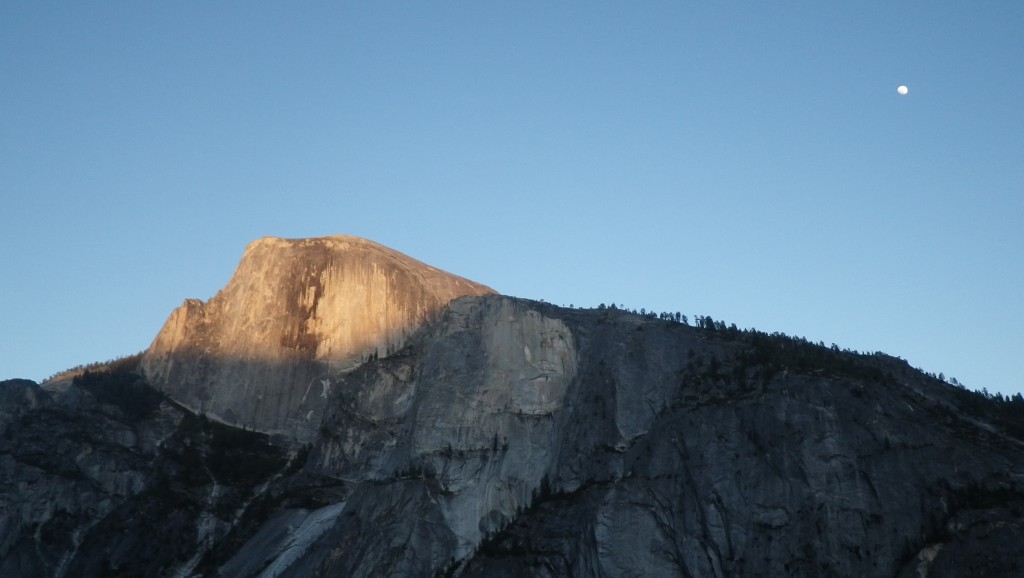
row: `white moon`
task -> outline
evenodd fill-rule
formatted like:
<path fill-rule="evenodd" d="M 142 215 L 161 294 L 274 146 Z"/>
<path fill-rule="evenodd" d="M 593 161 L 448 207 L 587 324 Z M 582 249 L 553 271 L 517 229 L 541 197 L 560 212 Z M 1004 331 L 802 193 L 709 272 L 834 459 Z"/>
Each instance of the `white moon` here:
<path fill-rule="evenodd" d="M 906 85 L 900 85 L 897 89 L 898 94 L 903 95 L 907 95 L 909 91 Z"/>

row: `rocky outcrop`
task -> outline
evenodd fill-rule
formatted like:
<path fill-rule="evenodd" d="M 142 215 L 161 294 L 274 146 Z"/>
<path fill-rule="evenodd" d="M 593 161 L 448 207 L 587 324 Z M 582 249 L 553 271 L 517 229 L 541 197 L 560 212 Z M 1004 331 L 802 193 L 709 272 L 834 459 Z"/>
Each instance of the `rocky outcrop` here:
<path fill-rule="evenodd" d="M 181 414 L 166 404 L 158 404 L 144 421 L 133 422 L 116 406 L 101 403 L 91 393 L 77 387 L 66 388 L 61 394 L 51 394 L 31 382 L 0 382 L 0 520 L 0 576 L 65 576 L 70 563 L 91 530 L 131 496 L 142 491 L 151 475 L 159 444 L 172 433 Z"/>
<path fill-rule="evenodd" d="M 311 242 L 268 240 L 251 247 L 231 284 L 207 304 L 194 302 L 177 311 L 141 363 L 169 397 L 160 397 L 127 363 L 48 391 L 26 381 L 0 382 L 0 576 L 406 576 L 410 577 L 817 576 L 914 577 L 1021 576 L 1018 548 L 1024 539 L 1024 403 L 993 400 L 946 384 L 886 355 L 839 351 L 781 335 L 739 330 L 702 318 L 699 328 L 615 309 L 579 310 L 492 294 L 465 296 L 395 318 L 422 320 L 395 332 L 360 312 L 409 294 L 429 303 L 430 272 L 364 265 L 382 257 L 350 257 L 373 245 L 335 251 L 342 238 Z M 327 311 L 341 310 L 379 333 L 380 341 L 349 339 Z M 351 285 L 360 307 L 332 301 L 331 293 Z M 315 408 L 289 396 L 317 385 Z M 278 438 L 252 431 L 253 426 L 294 435 Z M 382 278 L 402 291 L 374 289 Z M 313 289 L 295 293 L 296 277 Z M 357 353 L 336 356 L 344 342 Z"/>
<path fill-rule="evenodd" d="M 173 313 L 143 357 L 142 367 L 150 382 L 188 407 L 222 421 L 260 431 L 278 433 L 301 442 L 311 441 L 336 378 L 371 357 L 383 356 L 401 348 L 412 333 L 455 297 L 493 293 L 489 288 L 439 270 L 367 240 L 345 236 L 292 240 L 268 237 L 250 244 L 229 284 L 207 303 L 189 299 Z"/>
<path fill-rule="evenodd" d="M 912 370 L 904 362 L 884 356 L 844 353 L 779 336 L 699 329 L 615 311 L 583 312 L 497 296 L 455 300 L 442 318 L 400 353 L 368 363 L 346 377 L 333 397 L 305 471 L 345 487 L 345 507 L 301 552 L 287 547 L 291 536 L 262 552 L 290 552 L 292 563 L 280 575 L 516 576 L 896 576 L 925 566 L 964 577 L 972 571 L 958 565 L 966 555 L 985 559 L 992 575 L 1015 576 L 1014 559 L 985 554 L 1023 538 L 1024 447 L 1019 437 L 961 406 L 963 392 Z M 291 513 L 319 517 L 323 509 Z"/>
<path fill-rule="evenodd" d="M 269 443 L 268 436 L 225 426 L 191 413 L 157 393 L 129 368 L 86 373 L 54 393 L 25 380 L 0 382 L 0 510 L 0 577 L 188 576 L 204 572 L 198 565 L 215 545 L 226 543 L 232 532 L 258 505 L 271 481 L 283 477 L 295 456 Z"/>

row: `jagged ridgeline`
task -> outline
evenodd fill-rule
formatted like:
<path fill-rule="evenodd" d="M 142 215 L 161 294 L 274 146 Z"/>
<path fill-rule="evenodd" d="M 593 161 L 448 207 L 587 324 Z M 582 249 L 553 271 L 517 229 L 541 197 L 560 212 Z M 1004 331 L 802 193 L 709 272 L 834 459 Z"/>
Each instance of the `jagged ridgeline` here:
<path fill-rule="evenodd" d="M 228 287 L 208 303 L 186 302 L 145 353 L 42 384 L 19 379 L 0 383 L 0 576 L 828 576 L 1024 576 L 1019 550 L 1024 538 L 1024 401 L 971 393 L 881 353 L 861 354 L 778 334 L 745 330 L 700 315 L 692 327 L 683 316 L 640 314 L 616 308 L 571 309 L 506 296 L 351 236 L 304 240 L 265 239 L 250 246 Z"/>

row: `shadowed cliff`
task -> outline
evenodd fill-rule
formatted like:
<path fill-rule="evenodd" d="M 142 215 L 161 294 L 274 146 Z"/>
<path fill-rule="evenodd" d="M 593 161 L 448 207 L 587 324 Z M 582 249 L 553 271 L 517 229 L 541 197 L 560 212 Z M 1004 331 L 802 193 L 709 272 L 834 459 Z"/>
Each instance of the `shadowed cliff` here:
<path fill-rule="evenodd" d="M 577 311 L 499 296 L 454 301 L 443 319 L 401 354 L 367 364 L 348 376 L 327 410 L 322 436 L 311 454 L 309 469 L 352 482 L 373 481 L 371 502 L 405 509 L 357 528 L 349 521 L 346 543 L 352 552 L 379 550 L 359 537 L 373 530 L 373 542 L 397 540 L 419 528 L 409 520 L 441 519 L 430 545 L 453 543 L 448 570 L 459 576 L 880 576 L 913 575 L 974 575 L 981 563 L 994 575 L 1012 575 L 1017 569 L 1013 544 L 1023 537 L 1024 445 L 1018 436 L 1020 421 L 994 422 L 996 411 L 985 404 L 967 412 L 963 392 L 883 355 L 859 355 L 763 333 L 700 329 L 616 311 Z M 428 575 L 441 561 L 394 556 L 375 567 L 410 575 Z M 359 565 L 328 565 L 340 575 L 364 575 Z"/>

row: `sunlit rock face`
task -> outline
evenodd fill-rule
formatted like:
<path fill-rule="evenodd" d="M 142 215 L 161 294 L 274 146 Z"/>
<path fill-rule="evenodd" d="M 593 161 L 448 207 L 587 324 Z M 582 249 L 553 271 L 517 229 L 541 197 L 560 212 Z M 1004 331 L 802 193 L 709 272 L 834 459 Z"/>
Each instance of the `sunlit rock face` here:
<path fill-rule="evenodd" d="M 149 381 L 188 407 L 224 421 L 265 432 L 283 434 L 298 441 L 308 441 L 319 424 L 335 378 L 369 358 L 386 355 L 401 348 L 412 333 L 455 297 L 493 293 L 489 288 L 426 265 L 400 253 L 357 237 L 336 236 L 310 239 L 265 238 L 250 244 L 229 284 L 210 301 L 188 300 L 173 312 L 143 358 L 142 366 Z"/>

